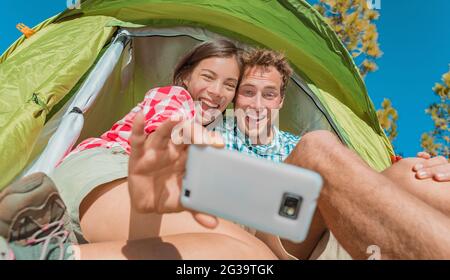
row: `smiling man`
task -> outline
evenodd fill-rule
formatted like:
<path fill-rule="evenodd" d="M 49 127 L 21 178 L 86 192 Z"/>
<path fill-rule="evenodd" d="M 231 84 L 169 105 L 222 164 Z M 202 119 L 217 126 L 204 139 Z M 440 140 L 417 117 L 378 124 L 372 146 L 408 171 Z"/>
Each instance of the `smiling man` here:
<path fill-rule="evenodd" d="M 214 130 L 220 132 L 224 139 L 225 147 L 230 150 L 235 150 L 256 157 L 282 163 L 294 149 L 299 141 L 300 137 L 278 129 L 277 125 L 279 112 L 283 105 L 286 87 L 292 73 L 291 67 L 283 54 L 271 50 L 261 49 L 252 49 L 244 55 L 244 73 L 235 97 L 234 104 L 235 109 L 233 114 L 228 114 L 221 125 L 217 126 Z M 325 229 L 324 225 L 319 226 L 314 226 L 311 241 L 303 242 L 300 247 L 286 240 L 281 241 L 278 237 L 256 231 L 245 226 L 241 226 L 250 233 L 255 235 L 267 244 L 278 257 L 282 259 L 307 258 Z M 302 254 L 291 255 L 285 248 L 293 247 L 296 252 L 302 252 Z"/>
<path fill-rule="evenodd" d="M 261 49 L 256 49 L 249 52 L 244 56 L 245 70 L 234 101 L 235 110 L 233 115 L 225 118 L 223 125 L 214 129 L 222 134 L 227 149 L 235 150 L 260 158 L 265 158 L 277 162 L 282 162 L 291 152 L 301 138 L 287 132 L 281 131 L 277 128 L 278 114 L 283 105 L 286 87 L 290 77 L 292 70 L 287 61 L 283 55 L 274 51 Z"/>
<path fill-rule="evenodd" d="M 284 56 L 276 52 L 268 50 L 252 50 L 246 55 L 244 73 L 234 101 L 235 115 L 226 118 L 223 125 L 216 128 L 222 135 L 227 149 L 240 151 L 255 157 L 268 159 L 277 162 L 285 162 L 313 170 L 321 174 L 325 182 L 318 208 L 312 224 L 307 239 L 298 245 L 272 235 L 256 232 L 244 227 L 248 231 L 254 234 L 268 245 L 280 259 L 296 258 L 303 259 L 338 259 L 367 258 L 366 249 L 371 245 L 375 244 L 381 248 L 380 257 L 385 258 L 448 258 L 450 251 L 448 233 L 450 227 L 448 200 L 450 192 L 448 187 L 450 165 L 444 157 L 431 158 L 427 155 L 419 155 L 419 158 L 404 159 L 379 174 L 371 169 L 353 152 L 348 149 L 329 131 L 315 131 L 304 135 L 300 142 L 300 137 L 279 130 L 275 124 L 278 118 L 278 111 L 283 107 L 284 93 L 291 71 Z M 433 226 L 421 231 L 423 235 L 416 233 L 432 220 Z M 388 220 L 390 226 L 379 226 Z M 391 209 L 383 206 L 388 204 L 394 205 Z M 391 211 L 400 207 L 403 211 Z M 406 242 L 403 247 L 397 245 Z M 413 217 L 421 217 L 417 221 Z M 441 242 L 443 246 L 435 246 Z M 356 197 L 357 192 L 362 194 Z"/>

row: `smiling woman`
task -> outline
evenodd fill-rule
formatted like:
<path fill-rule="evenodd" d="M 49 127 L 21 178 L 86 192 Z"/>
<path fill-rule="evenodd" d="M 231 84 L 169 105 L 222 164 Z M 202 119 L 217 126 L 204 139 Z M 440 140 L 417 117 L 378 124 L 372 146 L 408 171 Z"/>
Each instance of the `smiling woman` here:
<path fill-rule="evenodd" d="M 236 46 L 229 41 L 223 40 L 219 40 L 217 44 L 211 45 L 211 43 L 204 43 L 184 56 L 175 68 L 174 72 L 173 81 L 175 85 L 184 87 L 188 89 L 195 101 L 203 101 L 207 104 L 201 104 L 206 109 L 218 109 L 222 112 L 228 105 L 234 96 L 240 76 L 242 75 L 243 62 L 236 51 Z M 240 73 L 237 77 L 235 73 Z"/>
<path fill-rule="evenodd" d="M 176 68 L 174 76 L 175 82 L 179 78 L 183 86 L 172 86 L 158 87 L 149 91 L 141 102 L 99 138 L 89 138 L 80 143 L 56 168 L 50 175 L 67 209 L 77 243 L 103 243 L 77 247 L 77 258 L 136 258 L 140 253 L 133 252 L 142 244 L 158 247 L 158 250 L 150 250 L 146 258 L 194 258 L 200 256 L 218 258 L 234 256 L 240 258 L 275 258 L 264 244 L 235 225 L 224 221 L 214 231 L 202 228 L 192 219 L 181 213 L 167 222 L 161 222 L 163 216 L 155 213 L 179 212 L 181 208 L 178 198 L 171 196 L 178 192 L 187 156 L 187 145 L 175 145 L 171 140 L 172 129 L 181 121 L 173 121 L 172 116 L 182 116 L 191 127 L 200 127 L 208 124 L 212 120 L 201 115 L 197 119 L 193 101 L 207 100 L 209 108 L 224 110 L 233 98 L 241 73 L 242 64 L 240 50 L 231 42 L 226 40 L 206 41 L 195 47 Z M 170 196 L 163 193 L 162 201 L 156 201 L 149 189 L 162 187 L 169 187 Z M 205 249 L 198 255 L 191 249 L 186 249 L 186 243 L 194 245 L 191 239 L 196 240 L 195 247 L 210 247 L 216 243 L 217 253 Z M 161 237 L 177 248 L 178 254 L 160 244 Z M 196 218 L 207 222 L 208 217 L 203 214 L 196 214 Z M 130 246 L 129 250 L 123 249 L 125 239 Z M 225 248 L 233 247 L 235 251 L 227 252 Z M 16 255 L 21 257 L 20 250 L 15 250 Z M 16 228 L 15 222 L 11 222 L 11 228 Z M 216 221 L 209 221 L 212 228 Z M 177 226 L 184 224 L 182 231 Z"/>
<path fill-rule="evenodd" d="M 240 73 L 242 66 L 235 63 L 236 59 L 235 57 L 221 58 L 214 57 L 202 60 L 193 70 L 190 74 L 183 77 L 183 84 L 185 88 L 189 89 L 193 99 L 198 102 L 201 109 L 202 124 L 206 125 L 214 121 L 226 108 L 234 97 L 237 87 L 239 76 L 236 76 L 235 73 Z"/>
<path fill-rule="evenodd" d="M 128 169 L 128 156 L 132 151 L 130 144 L 133 127 L 136 118 L 141 114 L 142 122 L 142 129 L 145 133 L 144 138 L 156 131 L 173 117 L 180 116 L 186 120 L 195 119 L 198 124 L 206 125 L 213 121 L 217 116 L 204 114 L 194 108 L 194 100 L 199 102 L 208 101 L 200 108 L 217 110 L 219 114 L 228 106 L 234 96 L 237 83 L 240 78 L 242 65 L 241 56 L 239 50 L 232 42 L 225 40 L 218 40 L 199 44 L 183 57 L 175 68 L 173 79 L 175 86 L 168 86 L 152 89 L 145 95 L 144 99 L 125 116 L 99 137 L 85 139 L 67 156 L 51 175 L 70 213 L 80 240 L 109 240 L 109 235 L 102 235 L 101 227 L 91 227 L 91 223 L 98 224 L 99 217 L 105 217 L 108 207 L 96 208 L 96 201 L 102 201 L 102 197 L 108 197 L 108 191 L 116 191 L 122 187 L 116 185 L 118 179 L 122 179 L 124 188 L 128 189 L 127 177 L 130 172 L 142 172 L 132 168 L 137 166 L 132 164 Z M 145 209 L 149 202 L 145 190 L 141 190 L 140 185 L 149 185 L 144 182 L 136 183 L 130 187 L 131 201 L 126 201 L 128 211 L 123 211 L 121 215 L 127 215 L 132 205 L 138 209 Z M 185 159 L 185 148 L 181 149 L 175 158 Z M 137 157 L 138 167 L 143 159 L 139 153 Z M 163 154 L 157 158 L 163 163 Z M 110 200 L 111 203 L 117 205 L 118 201 Z M 179 150 L 180 146 L 173 146 L 174 150 Z M 149 162 L 142 167 L 147 170 Z M 167 142 L 164 147 L 171 146 Z M 178 123 L 173 122 L 171 127 Z M 105 166 L 105 161 L 110 162 Z"/>

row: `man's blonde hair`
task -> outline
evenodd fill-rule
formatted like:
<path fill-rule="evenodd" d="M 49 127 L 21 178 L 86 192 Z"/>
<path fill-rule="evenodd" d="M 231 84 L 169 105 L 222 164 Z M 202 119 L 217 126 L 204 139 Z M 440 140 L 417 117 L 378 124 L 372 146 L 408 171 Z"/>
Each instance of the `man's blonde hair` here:
<path fill-rule="evenodd" d="M 281 93 L 282 97 L 284 97 L 284 93 L 286 89 L 289 79 L 293 71 L 288 62 L 284 54 L 272 50 L 264 49 L 253 49 L 244 53 L 243 56 L 245 70 L 255 67 L 262 67 L 266 69 L 272 66 L 280 73 L 282 78 Z"/>

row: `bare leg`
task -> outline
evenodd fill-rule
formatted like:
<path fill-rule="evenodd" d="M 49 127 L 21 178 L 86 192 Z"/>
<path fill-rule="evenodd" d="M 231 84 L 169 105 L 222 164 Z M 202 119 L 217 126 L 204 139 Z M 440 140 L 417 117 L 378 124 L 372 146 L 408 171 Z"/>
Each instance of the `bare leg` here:
<path fill-rule="evenodd" d="M 219 225 L 213 230 L 205 228 L 197 223 L 190 213 L 186 212 L 166 214 L 162 215 L 152 213 L 146 214 L 139 213 L 131 206 L 127 183 L 125 179 L 123 180 L 119 180 L 103 185 L 86 197 L 80 207 L 81 228 L 86 239 L 92 243 L 123 240 L 132 240 L 150 238 L 188 233 L 211 233 L 227 235 L 245 242 L 253 242 L 256 238 L 245 231 L 235 224 L 219 218 Z"/>
<path fill-rule="evenodd" d="M 95 259 L 272 259 L 276 259 L 273 253 L 260 241 L 255 239 L 255 242 L 247 243 L 226 235 L 212 233 L 190 233 L 186 234 L 172 235 L 163 237 L 129 241 L 116 241 L 74 246 L 75 258 L 84 260 Z"/>
<path fill-rule="evenodd" d="M 90 243 L 119 240 L 140 239 L 159 236 L 162 216 L 158 214 L 143 214 L 136 211 L 130 207 L 130 199 L 127 187 L 127 179 L 121 179 L 99 186 L 84 199 L 80 206 L 80 224 L 84 236 Z"/>
<path fill-rule="evenodd" d="M 425 161 L 424 159 L 416 158 L 407 158 L 401 160 L 382 172 L 383 175 L 387 177 L 397 185 L 420 199 L 431 206 L 439 210 L 450 218 L 450 182 L 437 182 L 431 179 L 419 180 L 415 178 L 415 172 L 413 172 L 413 166 L 418 163 Z"/>
<path fill-rule="evenodd" d="M 319 172 L 324 179 L 325 183 L 319 202 L 319 209 L 323 216 L 326 223 L 338 240 L 354 258 L 367 258 L 366 251 L 367 247 L 374 244 L 380 246 L 382 258 L 425 258 L 450 258 L 450 218 L 410 193 L 398 186 L 386 177 L 374 171 L 353 152 L 343 146 L 333 134 L 325 131 L 314 131 L 303 136 L 289 162 Z"/>
<path fill-rule="evenodd" d="M 415 177 L 415 172 L 413 172 L 413 166 L 426 160 L 419 158 L 406 158 L 393 165 L 382 172 L 381 173 L 392 181 L 398 186 L 419 198 L 426 203 L 439 210 L 450 217 L 450 182 L 437 182 L 431 179 L 419 180 Z M 300 244 L 295 244 L 285 240 L 283 240 L 283 244 L 286 250 L 290 253 L 301 259 L 307 258 L 314 248 L 322 235 L 326 227 L 323 222 L 323 218 L 318 210 L 313 219 L 311 226 L 310 231 L 306 240 Z M 296 157 L 295 154 L 297 152 L 302 153 L 303 148 L 303 144 L 300 144 L 297 150 L 293 152 L 292 157 Z M 287 161 L 288 163 L 291 159 L 291 156 Z"/>

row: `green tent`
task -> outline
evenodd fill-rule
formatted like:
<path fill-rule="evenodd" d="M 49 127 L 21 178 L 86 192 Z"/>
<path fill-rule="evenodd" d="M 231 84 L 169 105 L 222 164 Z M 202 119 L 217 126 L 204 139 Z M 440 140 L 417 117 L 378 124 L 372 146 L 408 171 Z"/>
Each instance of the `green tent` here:
<path fill-rule="evenodd" d="M 280 128 L 300 135 L 312 130 L 325 129 L 332 131 L 348 146 L 355 151 L 373 168 L 381 170 L 389 166 L 393 150 L 378 122 L 375 110 L 362 79 L 351 57 L 336 35 L 317 12 L 303 0 L 215 0 L 87 0 L 82 2 L 80 9 L 67 10 L 45 21 L 33 29 L 37 32 L 27 40 L 21 36 L 0 58 L 0 189 L 16 178 L 35 171 L 49 171 L 73 145 L 90 136 L 98 136 L 124 115 L 141 100 L 148 89 L 169 84 L 174 65 L 178 58 L 200 41 L 226 37 L 244 46 L 260 46 L 282 51 L 287 55 L 295 71 L 289 84 L 285 105 L 280 115 Z"/>

